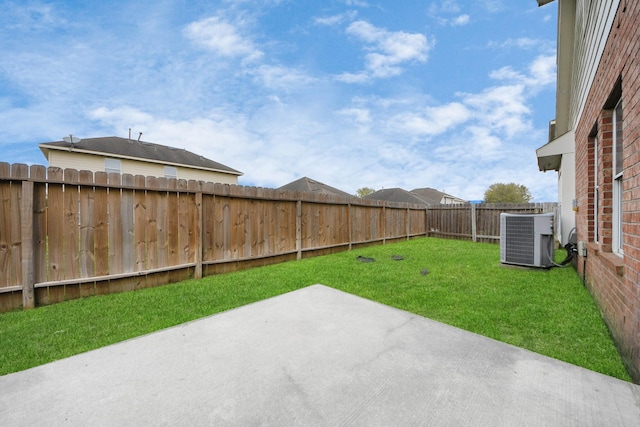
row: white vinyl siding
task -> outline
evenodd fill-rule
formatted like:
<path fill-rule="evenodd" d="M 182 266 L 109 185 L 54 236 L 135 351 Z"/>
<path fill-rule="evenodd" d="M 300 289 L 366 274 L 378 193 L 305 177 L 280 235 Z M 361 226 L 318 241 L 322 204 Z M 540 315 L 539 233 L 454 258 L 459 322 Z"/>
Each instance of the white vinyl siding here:
<path fill-rule="evenodd" d="M 67 150 L 50 150 L 48 158 L 50 167 L 59 167 L 63 169 L 67 168 L 79 170 L 87 170 L 93 172 L 105 172 L 105 157 L 97 155 Z M 238 175 L 228 173 L 185 167 L 177 165 L 170 165 L 176 168 L 177 175 L 180 179 L 229 184 L 238 184 Z M 160 163 L 147 162 L 124 158 L 116 159 L 112 157 L 108 159 L 120 160 L 120 169 L 119 173 L 124 174 L 163 177 L 165 176 L 165 165 Z"/>
<path fill-rule="evenodd" d="M 594 79 L 605 45 L 608 35 L 613 25 L 615 16 L 620 0 L 571 0 L 576 4 L 574 50 L 572 69 L 571 86 L 572 98 L 570 102 L 569 122 L 569 128 L 574 128 L 580 117 L 587 99 L 588 93 Z"/>
<path fill-rule="evenodd" d="M 89 170 L 93 172 L 98 171 L 104 171 L 104 158 L 93 155 L 85 154 L 63 150 L 50 150 L 48 159 L 49 166 L 54 167 L 67 168 L 79 170 Z"/>

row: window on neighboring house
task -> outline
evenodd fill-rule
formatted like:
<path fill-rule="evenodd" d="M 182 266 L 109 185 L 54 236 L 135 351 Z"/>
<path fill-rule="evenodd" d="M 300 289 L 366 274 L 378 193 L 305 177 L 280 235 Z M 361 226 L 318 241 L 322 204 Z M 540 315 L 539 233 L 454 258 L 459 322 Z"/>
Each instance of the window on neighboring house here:
<path fill-rule="evenodd" d="M 616 105 L 613 111 L 613 178 L 613 212 L 612 235 L 612 251 L 621 255 L 623 254 L 622 221 L 622 216 L 623 174 L 623 114 L 622 103 L 620 100 Z"/>
<path fill-rule="evenodd" d="M 177 168 L 172 166 L 164 166 L 164 174 L 165 178 L 177 178 Z"/>
<path fill-rule="evenodd" d="M 108 173 L 121 173 L 121 161 L 118 159 L 109 158 L 105 158 L 105 172 Z"/>

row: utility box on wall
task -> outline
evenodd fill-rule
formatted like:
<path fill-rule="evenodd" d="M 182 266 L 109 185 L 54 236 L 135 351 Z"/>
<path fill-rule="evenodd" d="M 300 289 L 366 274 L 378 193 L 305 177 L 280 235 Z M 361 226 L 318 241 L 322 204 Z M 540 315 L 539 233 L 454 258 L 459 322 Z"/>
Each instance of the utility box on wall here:
<path fill-rule="evenodd" d="M 541 267 L 548 268 L 553 266 L 554 250 L 554 213 L 536 214 L 520 214 L 500 213 L 500 259 L 501 263 L 535 267 Z"/>

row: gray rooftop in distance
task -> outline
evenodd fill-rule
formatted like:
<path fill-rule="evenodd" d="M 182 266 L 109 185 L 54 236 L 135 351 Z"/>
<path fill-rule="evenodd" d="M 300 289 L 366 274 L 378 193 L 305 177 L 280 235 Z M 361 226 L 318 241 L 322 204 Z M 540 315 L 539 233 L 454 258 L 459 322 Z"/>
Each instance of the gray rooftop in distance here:
<path fill-rule="evenodd" d="M 353 195 L 323 183 L 307 177 L 303 177 L 301 178 L 278 188 L 278 190 L 282 190 L 297 191 L 318 193 L 346 197 L 353 197 Z"/>
<path fill-rule="evenodd" d="M 249 305 L 17 373 L 0 376 L 0 418 L 3 426 L 156 426 L 160 425 L 271 426 L 415 426 L 420 425 L 443 426 L 637 426 L 640 419 L 640 386 L 594 372 L 321 285 L 315 285 Z"/>
<path fill-rule="evenodd" d="M 416 195 L 427 203 L 431 205 L 437 205 L 441 203 L 443 196 L 448 196 L 453 198 L 454 197 L 438 190 L 431 188 L 418 188 L 410 191 L 411 193 Z"/>
<path fill-rule="evenodd" d="M 240 176 L 243 173 L 227 166 L 186 150 L 153 143 L 112 136 L 110 137 L 87 138 L 73 144 L 63 141 L 49 142 L 38 145 L 48 159 L 47 149 L 60 149 L 73 150 L 106 156 L 133 158 L 177 165 L 184 165 L 197 168 L 223 172 Z"/>
<path fill-rule="evenodd" d="M 427 205 L 440 205 L 444 196 L 453 199 L 457 199 L 457 198 L 441 191 L 431 188 L 419 188 L 409 191 L 399 188 L 391 188 L 379 190 L 369 195 L 364 198 L 396 202 L 409 203 Z"/>
<path fill-rule="evenodd" d="M 425 200 L 414 194 L 410 192 L 400 188 L 391 188 L 387 189 L 382 189 L 363 197 L 367 199 L 380 200 L 394 202 L 406 203 L 419 204 L 428 204 Z"/>

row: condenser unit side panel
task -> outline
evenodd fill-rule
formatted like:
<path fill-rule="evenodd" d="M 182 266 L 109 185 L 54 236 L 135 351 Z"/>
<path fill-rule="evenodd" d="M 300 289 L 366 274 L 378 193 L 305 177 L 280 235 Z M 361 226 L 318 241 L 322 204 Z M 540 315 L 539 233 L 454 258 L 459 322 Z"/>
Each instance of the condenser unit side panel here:
<path fill-rule="evenodd" d="M 554 251 L 554 213 L 548 213 L 546 214 L 539 214 L 535 216 L 536 220 L 535 227 L 536 256 L 535 265 L 543 267 L 550 267 L 553 265 Z"/>
<path fill-rule="evenodd" d="M 540 235 L 539 239 L 539 262 L 536 264 L 542 267 L 553 267 L 554 251 L 554 235 Z"/>

